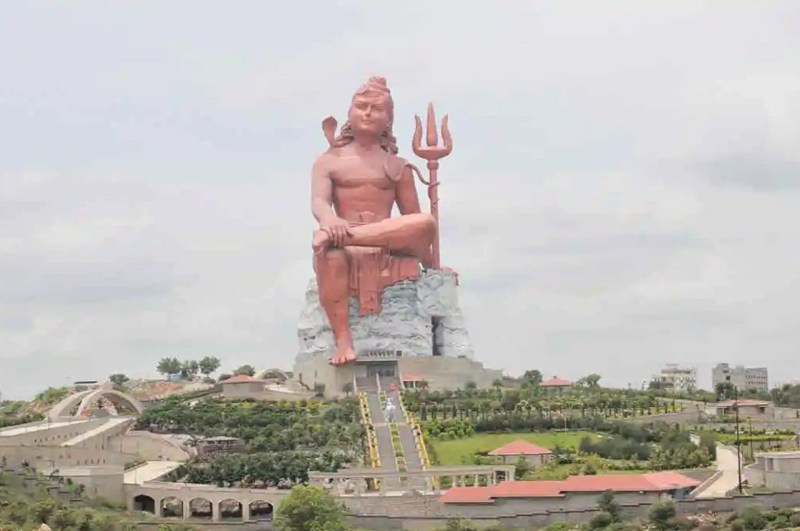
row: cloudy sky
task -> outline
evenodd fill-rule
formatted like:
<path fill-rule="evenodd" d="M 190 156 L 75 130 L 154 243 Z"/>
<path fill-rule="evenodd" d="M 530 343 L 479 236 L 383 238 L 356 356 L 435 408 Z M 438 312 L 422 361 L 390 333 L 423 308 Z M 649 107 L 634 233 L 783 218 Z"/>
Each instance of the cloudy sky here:
<path fill-rule="evenodd" d="M 325 148 L 319 120 L 332 113 L 342 119 L 353 90 L 372 73 L 386 75 L 396 99 L 396 132 L 407 155 L 414 116 L 431 100 L 450 116 L 456 148 L 441 166 L 442 260 L 462 274 L 461 298 L 479 360 L 513 374 L 533 368 L 573 379 L 594 371 L 614 385 L 639 384 L 668 361 L 698 367 L 701 385 L 710 383 L 710 366 L 719 361 L 769 366 L 773 382 L 800 378 L 800 238 L 800 4 L 795 1 L 594 2 L 332 1 L 263 1 L 79 1 L 69 2 L 2 2 L 0 15 L 0 391 L 6 397 L 26 397 L 45 387 L 117 372 L 150 377 L 159 357 L 218 355 L 227 369 L 245 363 L 290 368 L 296 349 L 296 322 L 310 270 L 309 170 L 315 156 Z"/>

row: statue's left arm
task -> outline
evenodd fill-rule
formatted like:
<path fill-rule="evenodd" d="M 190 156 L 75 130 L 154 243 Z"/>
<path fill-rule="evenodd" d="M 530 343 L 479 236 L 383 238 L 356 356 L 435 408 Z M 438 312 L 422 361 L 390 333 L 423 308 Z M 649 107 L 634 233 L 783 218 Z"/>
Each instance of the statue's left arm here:
<path fill-rule="evenodd" d="M 421 212 L 420 202 L 416 187 L 414 176 L 410 167 L 406 165 L 406 160 L 400 159 L 403 164 L 400 176 L 396 186 L 396 200 L 399 211 L 401 215 L 414 214 Z"/>

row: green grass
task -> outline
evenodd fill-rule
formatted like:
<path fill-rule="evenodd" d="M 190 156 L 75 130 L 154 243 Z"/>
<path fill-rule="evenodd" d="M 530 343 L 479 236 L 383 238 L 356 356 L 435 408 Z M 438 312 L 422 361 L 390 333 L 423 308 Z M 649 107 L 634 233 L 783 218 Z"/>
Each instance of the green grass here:
<path fill-rule="evenodd" d="M 586 436 L 593 437 L 600 437 L 599 435 L 585 431 L 572 431 L 560 432 L 548 431 L 550 432 L 500 433 L 491 433 L 477 434 L 467 438 L 446 441 L 442 440 L 431 440 L 427 441 L 434 449 L 441 465 L 446 466 L 459 465 L 465 463 L 472 463 L 472 456 L 477 453 L 490 451 L 503 445 L 519 439 L 525 440 L 543 447 L 553 449 L 556 445 L 564 448 L 577 449 L 581 439 Z"/>

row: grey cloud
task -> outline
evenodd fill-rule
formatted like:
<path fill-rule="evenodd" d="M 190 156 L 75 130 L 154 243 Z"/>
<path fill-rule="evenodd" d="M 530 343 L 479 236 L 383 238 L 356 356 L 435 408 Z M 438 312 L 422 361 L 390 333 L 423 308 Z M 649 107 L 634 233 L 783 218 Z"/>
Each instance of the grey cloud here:
<path fill-rule="evenodd" d="M 700 172 L 708 176 L 713 182 L 725 185 L 741 186 L 757 191 L 777 191 L 795 189 L 800 187 L 800 158 L 792 159 L 780 153 L 771 153 L 764 151 L 749 151 L 745 149 L 739 152 L 732 153 L 698 165 Z"/>
<path fill-rule="evenodd" d="M 296 347 L 295 322 L 311 270 L 309 251 L 308 173 L 314 156 L 326 148 L 318 124 L 329 113 L 342 119 L 353 89 L 372 73 L 386 74 L 396 97 L 396 134 L 407 157 L 414 113 L 423 113 L 429 99 L 450 116 L 457 149 L 441 165 L 443 260 L 462 273 L 462 299 L 479 358 L 514 373 L 531 367 L 570 378 L 597 370 L 611 383 L 641 382 L 667 360 L 697 364 L 703 371 L 722 358 L 735 363 L 769 358 L 772 370 L 790 375 L 797 342 L 798 217 L 791 174 L 800 132 L 796 115 L 800 38 L 796 3 L 633 2 L 614 10 L 537 3 L 495 4 L 408 1 L 398 4 L 352 1 L 319 4 L 312 20 L 306 7 L 287 6 L 277 18 L 263 2 L 243 3 L 222 13 L 217 3 L 198 1 L 188 17 L 185 6 L 109 5 L 100 1 L 77 6 L 3 4 L 0 8 L 0 45 L 20 52 L 0 57 L 7 81 L 0 89 L 0 129 L 5 143 L 0 168 L 0 363 L 0 390 L 7 396 L 23 396 L 70 376 L 102 378 L 119 370 L 149 377 L 159 356 L 218 354 L 227 368 L 243 363 L 289 367 Z"/>

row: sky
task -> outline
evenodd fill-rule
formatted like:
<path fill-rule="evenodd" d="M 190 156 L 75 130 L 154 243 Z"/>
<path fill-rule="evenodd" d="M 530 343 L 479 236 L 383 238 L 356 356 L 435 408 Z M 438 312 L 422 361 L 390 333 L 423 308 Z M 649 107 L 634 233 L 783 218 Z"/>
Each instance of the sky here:
<path fill-rule="evenodd" d="M 0 384 L 4 398 L 25 398 L 44 388 L 123 372 L 132 377 L 155 377 L 159 358 L 219 356 L 226 371 L 243 364 L 290 369 L 297 349 L 296 325 L 311 270 L 309 182 L 312 160 L 326 148 L 319 122 L 330 114 L 343 121 L 352 92 L 373 73 L 386 76 L 395 100 L 395 128 L 402 154 L 419 163 L 409 149 L 414 118 L 433 100 L 439 113 L 449 113 L 455 148 L 440 168 L 442 261 L 461 274 L 460 298 L 478 360 L 513 375 L 531 369 L 572 379 L 597 371 L 607 385 L 638 386 L 668 362 L 697 367 L 700 386 L 710 386 L 710 369 L 717 361 L 769 367 L 772 383 L 800 379 L 800 245 L 800 3 L 793 1 L 622 1 L 366 2 L 361 0 L 269 2 L 79 0 L 43 2 L 2 2 L 0 10 Z"/>

